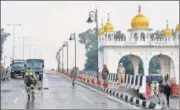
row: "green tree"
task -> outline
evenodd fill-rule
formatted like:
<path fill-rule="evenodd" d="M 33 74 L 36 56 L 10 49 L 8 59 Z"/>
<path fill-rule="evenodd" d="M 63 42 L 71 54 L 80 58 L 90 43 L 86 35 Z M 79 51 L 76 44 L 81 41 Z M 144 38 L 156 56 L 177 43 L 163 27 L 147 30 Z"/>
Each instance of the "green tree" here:
<path fill-rule="evenodd" d="M 96 33 L 96 29 L 90 29 L 80 34 L 79 35 L 79 42 L 85 45 L 86 53 L 87 60 L 86 61 L 84 70 L 87 70 L 96 71 L 98 67 L 97 64 L 98 57 L 97 52 L 97 40 Z"/>
<path fill-rule="evenodd" d="M 5 41 L 6 41 L 7 38 L 10 35 L 10 33 L 4 32 L 4 29 L 1 29 L 1 50 L 0 51 L 1 54 L 0 56 L 2 56 L 3 53 L 3 46 Z M 2 58 L 2 57 L 1 58 Z"/>

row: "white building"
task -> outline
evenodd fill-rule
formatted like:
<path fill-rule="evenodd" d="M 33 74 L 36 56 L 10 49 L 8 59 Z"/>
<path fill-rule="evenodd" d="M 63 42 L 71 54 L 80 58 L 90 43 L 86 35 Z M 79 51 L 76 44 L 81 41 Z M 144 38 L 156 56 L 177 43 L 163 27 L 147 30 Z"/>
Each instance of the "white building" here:
<path fill-rule="evenodd" d="M 141 61 L 142 61 L 144 70 L 144 75 L 149 75 L 149 64 L 151 60 L 154 56 L 158 56 L 161 66 L 161 73 L 164 77 L 167 73 L 169 74 L 171 78 L 176 78 L 176 81 L 179 85 L 179 34 L 180 30 L 179 27 L 179 23 L 176 27 L 176 35 L 174 39 L 174 37 L 171 30 L 168 26 L 168 22 L 163 32 L 163 36 L 160 38 L 156 38 L 150 39 L 151 30 L 153 30 L 149 28 L 149 22 L 147 18 L 141 13 L 140 6 L 139 9 L 139 13 L 133 18 L 131 22 L 131 26 L 132 28 L 128 30 L 129 34 L 126 38 L 118 39 L 114 36 L 115 33 L 113 29 L 113 25 L 110 23 L 109 18 L 105 25 L 99 30 L 99 50 L 98 55 L 99 69 L 100 73 L 104 64 L 107 65 L 108 68 L 111 73 L 116 73 L 119 61 L 125 56 L 130 56 L 131 60 L 133 63 L 134 73 L 138 75 L 139 63 Z"/>

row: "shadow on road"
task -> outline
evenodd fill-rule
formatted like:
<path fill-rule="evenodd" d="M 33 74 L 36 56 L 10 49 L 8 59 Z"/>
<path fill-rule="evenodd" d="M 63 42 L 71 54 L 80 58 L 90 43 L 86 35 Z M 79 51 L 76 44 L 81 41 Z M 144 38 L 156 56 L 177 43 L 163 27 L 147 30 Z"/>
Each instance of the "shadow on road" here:
<path fill-rule="evenodd" d="M 32 109 L 30 110 L 35 109 L 35 100 L 28 100 L 26 105 L 26 109 Z"/>

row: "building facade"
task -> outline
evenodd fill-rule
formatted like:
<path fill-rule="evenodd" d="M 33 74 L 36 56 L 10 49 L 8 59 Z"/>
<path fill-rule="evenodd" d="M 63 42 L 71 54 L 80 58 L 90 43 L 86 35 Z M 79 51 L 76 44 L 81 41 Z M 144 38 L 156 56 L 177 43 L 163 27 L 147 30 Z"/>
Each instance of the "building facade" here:
<path fill-rule="evenodd" d="M 139 74 L 141 73 L 138 73 L 139 66 L 139 62 L 142 62 L 144 71 L 141 74 L 146 75 L 148 75 L 153 74 L 149 72 L 150 64 L 149 66 L 150 62 L 153 57 L 158 57 L 161 66 L 160 75 L 164 76 L 168 73 L 171 78 L 175 78 L 177 83 L 179 84 L 179 34 L 180 30 L 179 27 L 179 23 L 176 27 L 175 30 L 175 34 L 173 34 L 172 30 L 168 27 L 168 21 L 164 30 L 163 29 L 163 34 L 162 36 L 157 38 L 158 37 L 151 38 L 152 31 L 153 30 L 149 28 L 149 21 L 141 12 L 140 6 L 139 8 L 139 12 L 131 21 L 131 29 L 128 30 L 129 34 L 130 35 L 123 38 L 118 38 L 113 34 L 115 34 L 113 26 L 110 22 L 109 18 L 109 16 L 107 21 L 104 26 L 102 24 L 102 28 L 99 31 L 98 43 L 99 49 L 98 54 L 99 72 L 101 72 L 104 64 L 107 65 L 108 68 L 111 73 L 117 73 L 117 69 L 119 65 L 119 61 L 125 56 L 129 56 L 132 62 L 134 70 L 134 74 Z"/>

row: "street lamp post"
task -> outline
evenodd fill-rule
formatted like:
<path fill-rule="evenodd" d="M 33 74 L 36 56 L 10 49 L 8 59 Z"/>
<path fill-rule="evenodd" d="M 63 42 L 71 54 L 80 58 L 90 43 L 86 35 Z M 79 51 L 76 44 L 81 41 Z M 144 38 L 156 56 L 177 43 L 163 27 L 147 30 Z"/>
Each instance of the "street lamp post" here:
<path fill-rule="evenodd" d="M 96 7 L 95 11 L 90 11 L 89 13 L 89 17 L 87 21 L 89 23 L 95 22 L 96 24 L 96 36 L 97 40 L 96 38 L 97 42 L 97 80 L 99 80 L 99 72 L 98 68 L 99 70 L 98 61 L 98 11 Z M 94 15 L 94 16 L 91 15 L 95 14 Z M 92 19 L 93 17 L 94 19 L 95 20 Z"/>
<path fill-rule="evenodd" d="M 75 69 L 76 67 L 76 38 L 75 33 L 72 33 L 70 36 L 69 40 L 74 40 L 75 47 L 74 45 L 75 49 L 75 63 L 74 61 L 75 65 Z"/>
<path fill-rule="evenodd" d="M 15 49 L 15 27 L 17 26 L 21 26 L 21 24 L 9 24 L 6 26 L 12 26 L 13 28 L 13 42 L 12 55 L 12 59 L 14 59 Z"/>
<path fill-rule="evenodd" d="M 59 69 L 57 70 L 61 70 L 61 49 L 59 49 L 59 68 L 58 66 Z"/>
<path fill-rule="evenodd" d="M 4 55 L 4 68 L 6 64 L 6 59 L 7 57 L 8 56 Z"/>
<path fill-rule="evenodd" d="M 68 41 L 65 41 L 63 46 L 66 47 L 67 47 L 67 74 L 69 69 L 68 68 L 68 55 L 69 57 L 68 53 L 69 49 L 68 48 Z"/>
<path fill-rule="evenodd" d="M 62 47 L 62 72 L 64 72 L 64 48 L 63 50 L 64 44 Z"/>
<path fill-rule="evenodd" d="M 24 40 L 28 38 L 26 37 L 20 37 L 21 40 L 22 38 L 23 46 L 23 60 L 24 58 Z"/>

